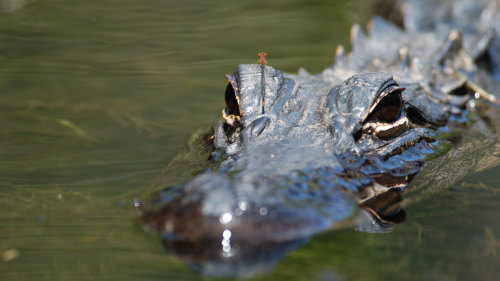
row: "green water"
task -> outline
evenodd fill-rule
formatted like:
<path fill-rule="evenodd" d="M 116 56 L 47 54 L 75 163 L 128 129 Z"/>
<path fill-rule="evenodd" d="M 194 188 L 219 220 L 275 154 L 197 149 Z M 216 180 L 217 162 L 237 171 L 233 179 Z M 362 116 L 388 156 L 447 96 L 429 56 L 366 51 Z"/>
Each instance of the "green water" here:
<path fill-rule="evenodd" d="M 283 71 L 296 72 L 301 65 L 314 73 L 332 63 L 336 44 L 347 44 L 350 25 L 355 22 L 367 23 L 372 7 L 361 1 L 202 1 L 198 0 L 88 1 L 39 0 L 17 10 L 0 15 L 0 280 L 191 280 L 206 279 L 190 269 L 181 259 L 163 249 L 158 237 L 141 231 L 138 214 L 131 203 L 135 196 L 145 199 L 155 190 L 165 186 L 183 182 L 206 165 L 195 153 L 187 154 L 190 139 L 205 131 L 218 120 L 224 103 L 223 93 L 226 83 L 222 74 L 233 72 L 239 63 L 256 63 L 258 51 L 268 51 L 270 64 Z M 453 164 L 452 157 L 435 160 L 415 183 L 416 188 L 407 193 L 407 222 L 397 226 L 392 233 L 381 235 L 361 233 L 345 229 L 318 235 L 279 262 L 272 272 L 255 277 L 261 280 L 495 280 L 500 272 L 500 177 L 500 150 L 498 139 L 482 136 L 473 130 L 464 144 L 476 144 L 469 154 L 461 153 L 462 164 Z M 459 166 L 458 173 L 445 173 Z"/>

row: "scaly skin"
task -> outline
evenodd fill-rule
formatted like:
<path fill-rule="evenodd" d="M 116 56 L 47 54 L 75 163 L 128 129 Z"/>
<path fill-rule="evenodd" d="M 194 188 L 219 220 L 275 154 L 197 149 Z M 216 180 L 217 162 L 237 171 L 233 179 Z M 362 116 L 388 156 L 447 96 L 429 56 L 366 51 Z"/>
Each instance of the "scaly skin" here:
<path fill-rule="evenodd" d="M 239 66 L 234 74 L 226 76 L 229 83 L 225 93 L 226 107 L 223 111 L 224 122 L 215 125 L 212 138 L 213 158 L 221 160 L 218 169 L 204 171 L 185 184 L 164 189 L 144 210 L 144 223 L 162 233 L 167 244 L 173 244 L 175 249 L 198 249 L 197 257 L 208 254 L 203 250 L 218 248 L 221 254 L 208 260 L 230 260 L 239 250 L 240 260 L 249 253 L 244 246 L 277 245 L 276 252 L 287 251 L 298 241 L 352 219 L 354 227 L 363 231 L 388 232 L 392 224 L 404 221 L 404 212 L 398 208 L 404 189 L 421 169 L 425 158 L 433 151 L 435 129 L 448 124 L 452 120 L 461 120 L 472 99 L 480 98 L 490 103 L 498 103 L 497 98 L 488 92 L 499 89 L 500 65 L 500 39 L 495 28 L 500 26 L 500 2 L 456 1 L 440 1 L 428 6 L 410 0 L 402 4 L 405 30 L 379 18 L 373 18 L 368 27 L 369 37 L 355 24 L 351 32 L 352 53 L 346 54 L 339 46 L 334 64 L 319 74 L 310 74 L 303 70 L 296 75 L 285 74 L 267 65 L 261 52 L 259 64 Z"/>

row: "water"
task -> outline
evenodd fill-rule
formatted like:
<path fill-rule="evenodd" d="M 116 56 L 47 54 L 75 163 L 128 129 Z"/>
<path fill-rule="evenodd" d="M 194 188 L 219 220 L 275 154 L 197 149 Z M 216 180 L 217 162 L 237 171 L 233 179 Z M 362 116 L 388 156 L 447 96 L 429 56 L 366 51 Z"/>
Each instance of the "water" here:
<path fill-rule="evenodd" d="M 137 211 L 132 206 L 135 196 L 143 200 L 162 187 L 182 182 L 207 165 L 190 140 L 197 137 L 219 119 L 225 85 L 223 74 L 233 72 L 238 63 L 256 63 L 258 51 L 268 51 L 270 64 L 283 71 L 296 72 L 301 65 L 314 72 L 332 63 L 336 44 L 347 44 L 350 25 L 355 22 L 366 23 L 371 13 L 371 5 L 361 1 L 255 1 L 238 3 L 233 1 L 93 1 L 66 1 L 56 0 L 24 1 L 2 0 L 10 5 L 0 17 L 0 280 L 195 280 L 203 278 L 174 254 L 163 250 L 158 237 L 141 229 Z M 499 137 L 488 137 L 470 129 L 462 144 L 464 152 L 433 160 L 406 194 L 406 222 L 396 227 L 392 233 L 381 235 L 362 233 L 346 228 L 318 235 L 280 261 L 272 271 L 255 277 L 256 280 L 495 280 L 500 272 L 500 227 L 497 222 L 500 211 L 500 181 L 498 177 L 500 158 Z M 13 11 L 13 3 L 28 5 Z M 500 123 L 497 113 L 495 123 Z"/>

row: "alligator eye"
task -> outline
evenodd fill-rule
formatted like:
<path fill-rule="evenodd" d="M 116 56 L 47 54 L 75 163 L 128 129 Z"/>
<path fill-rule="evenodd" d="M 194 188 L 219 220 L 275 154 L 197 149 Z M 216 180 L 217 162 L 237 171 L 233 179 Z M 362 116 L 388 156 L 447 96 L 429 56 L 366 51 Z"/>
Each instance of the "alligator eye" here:
<path fill-rule="evenodd" d="M 390 123 L 394 122 L 400 118 L 402 107 L 402 101 L 400 95 L 397 93 L 391 93 L 382 99 L 377 105 L 371 115 L 370 119 L 375 120 L 381 121 L 386 123 Z"/>
<path fill-rule="evenodd" d="M 225 91 L 225 99 L 227 110 L 228 115 L 231 115 L 240 116 L 240 112 L 238 103 L 235 92 L 231 83 L 228 83 L 228 84 Z"/>
<path fill-rule="evenodd" d="M 381 138 L 391 138 L 396 137 L 408 129 L 408 120 L 405 115 L 401 93 L 405 88 L 396 88 L 382 97 L 374 104 L 362 126 L 362 133 L 367 134 L 372 134 Z"/>

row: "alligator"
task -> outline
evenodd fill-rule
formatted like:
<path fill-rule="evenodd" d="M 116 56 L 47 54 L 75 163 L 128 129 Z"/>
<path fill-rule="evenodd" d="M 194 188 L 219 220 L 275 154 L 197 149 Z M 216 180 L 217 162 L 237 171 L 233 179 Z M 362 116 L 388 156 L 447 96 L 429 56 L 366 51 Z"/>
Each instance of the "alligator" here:
<path fill-rule="evenodd" d="M 258 63 L 239 65 L 234 75 L 226 75 L 225 107 L 222 111 L 223 121 L 216 124 L 205 140 L 216 167 L 202 171 L 185 184 L 169 187 L 160 192 L 142 209 L 144 225 L 160 232 L 166 247 L 172 249 L 204 273 L 235 275 L 268 267 L 313 235 L 334 228 L 349 225 L 360 231 L 387 232 L 396 224 L 405 220 L 405 212 L 399 207 L 404 191 L 444 140 L 439 136 L 451 126 L 460 126 L 467 123 L 467 115 L 481 107 L 500 103 L 494 94 L 500 87 L 500 37 L 496 28 L 500 26 L 500 3 L 487 1 L 409 0 L 398 4 L 397 21 L 393 22 L 376 16 L 367 24 L 368 36 L 355 24 L 351 30 L 351 50 L 348 54 L 341 45 L 337 48 L 335 62 L 321 73 L 311 74 L 302 69 L 296 74 L 283 73 L 268 65 L 262 52 Z M 494 135 L 495 128 L 484 117 L 485 128 Z"/>

